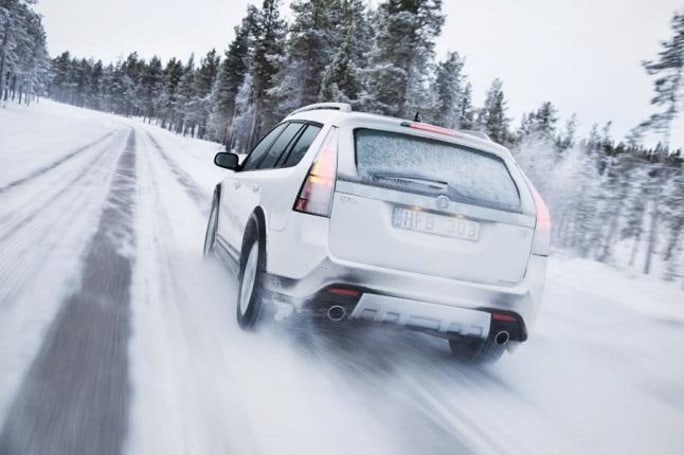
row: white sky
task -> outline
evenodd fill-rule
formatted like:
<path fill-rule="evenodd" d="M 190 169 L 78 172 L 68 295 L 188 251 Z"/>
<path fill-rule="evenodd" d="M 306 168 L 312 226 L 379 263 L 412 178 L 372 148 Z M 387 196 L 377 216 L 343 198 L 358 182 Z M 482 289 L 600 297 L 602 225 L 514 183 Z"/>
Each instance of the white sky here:
<path fill-rule="evenodd" d="M 584 132 L 595 122 L 613 121 L 613 133 L 620 138 L 649 115 L 652 81 L 641 68 L 640 61 L 657 56 L 659 41 L 670 37 L 669 21 L 674 10 L 683 6 L 680 0 L 444 0 L 446 24 L 436 46 L 441 57 L 447 50 L 455 50 L 466 57 L 465 70 L 473 82 L 476 102 L 481 102 L 485 91 L 494 77 L 502 77 L 510 112 L 516 128 L 521 114 L 535 109 L 544 101 L 550 100 L 559 108 L 561 117 L 566 118 L 576 111 Z M 110 62 L 135 50 L 144 58 L 157 54 L 165 60 L 173 56 L 185 59 L 193 52 L 200 56 L 212 48 L 223 51 L 233 37 L 233 27 L 239 23 L 246 10 L 247 0 L 39 0 L 37 10 L 43 14 L 51 55 L 67 50 L 76 56 L 95 57 Z M 684 146 L 684 121 L 678 121 L 676 143 Z"/>

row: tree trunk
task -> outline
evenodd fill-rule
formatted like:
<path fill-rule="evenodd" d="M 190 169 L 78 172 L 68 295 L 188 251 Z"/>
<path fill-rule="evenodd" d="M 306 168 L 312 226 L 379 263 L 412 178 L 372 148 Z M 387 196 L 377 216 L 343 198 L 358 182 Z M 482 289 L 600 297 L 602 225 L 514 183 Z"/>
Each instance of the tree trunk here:
<path fill-rule="evenodd" d="M 634 265 L 640 242 L 640 235 L 637 235 L 634 241 L 634 242 L 630 256 L 629 263 L 628 262 L 629 267 L 635 266 Z"/>
<path fill-rule="evenodd" d="M 233 144 L 234 128 L 234 123 L 236 118 L 237 112 L 237 103 L 234 102 L 233 105 L 231 120 L 226 126 L 226 129 L 224 135 L 224 145 L 228 146 L 231 151 Z"/>
<path fill-rule="evenodd" d="M 611 220 L 605 242 L 603 250 L 599 257 L 599 261 L 604 262 L 611 258 L 612 254 L 613 240 L 617 234 L 620 216 L 621 216 L 623 205 L 625 198 L 620 196 L 617 201 L 617 206 L 616 211 L 614 215 Z"/>
<path fill-rule="evenodd" d="M 248 145 L 248 150 L 251 150 L 253 146 L 253 142 L 256 141 L 254 137 L 256 133 L 257 124 L 257 120 L 259 112 L 259 108 L 258 103 L 255 103 L 254 111 L 249 133 L 247 147 Z"/>
<path fill-rule="evenodd" d="M 9 23 L 5 30 L 2 43 L 0 46 L 0 105 L 1 107 L 4 95 L 6 81 L 5 76 L 6 51 L 9 38 Z"/>
<path fill-rule="evenodd" d="M 651 270 L 652 262 L 652 257 L 654 253 L 655 249 L 655 245 L 657 238 L 657 230 L 659 218 L 658 201 L 657 196 L 654 196 L 652 200 L 653 205 L 649 232 L 647 248 L 645 264 L 643 274 L 649 274 Z"/>

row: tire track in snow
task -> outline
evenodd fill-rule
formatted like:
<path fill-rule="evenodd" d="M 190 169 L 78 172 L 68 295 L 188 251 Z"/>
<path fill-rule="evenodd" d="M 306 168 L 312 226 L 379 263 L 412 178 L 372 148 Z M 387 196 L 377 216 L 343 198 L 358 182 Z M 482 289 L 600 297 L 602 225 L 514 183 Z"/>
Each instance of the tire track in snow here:
<path fill-rule="evenodd" d="M 122 450 L 127 430 L 129 395 L 127 343 L 130 335 L 130 290 L 133 262 L 128 252 L 135 243 L 133 217 L 136 194 L 135 132 L 130 133 L 125 150 L 119 159 L 116 171 L 97 230 L 86 252 L 80 289 L 67 298 L 47 334 L 44 342 L 19 391 L 0 434 L 0 454 L 41 454 L 48 453 L 119 454 Z"/>
<path fill-rule="evenodd" d="M 78 173 L 74 178 L 69 181 L 58 191 L 50 196 L 36 207 L 30 207 L 22 212 L 12 212 L 0 217 L 0 226 L 4 226 L 0 233 L 0 243 L 6 241 L 23 228 L 26 224 L 30 222 L 37 216 L 43 213 L 46 208 L 54 203 L 66 194 L 75 189 L 77 185 L 87 177 L 90 170 L 97 167 L 98 164 L 102 162 L 105 155 L 112 152 L 113 146 L 104 149 L 100 152 L 84 166 L 83 171 Z M 16 220 L 11 227 L 7 227 L 12 221 L 12 217 Z"/>
<path fill-rule="evenodd" d="M 0 187 L 0 194 L 8 190 L 23 184 L 52 170 L 83 152 L 105 141 L 116 133 L 111 131 L 104 136 L 71 152 L 47 166 L 38 169 L 32 172 L 28 175 L 24 177 L 9 183 L 2 187 Z"/>
<path fill-rule="evenodd" d="M 193 178 L 184 170 L 177 165 L 167 154 L 150 132 L 146 132 L 148 137 L 155 148 L 160 154 L 162 158 L 167 164 L 178 181 L 184 188 L 186 192 L 191 199 L 200 210 L 204 216 L 208 216 L 209 212 L 210 199 L 210 195 L 206 194 L 195 182 Z"/>

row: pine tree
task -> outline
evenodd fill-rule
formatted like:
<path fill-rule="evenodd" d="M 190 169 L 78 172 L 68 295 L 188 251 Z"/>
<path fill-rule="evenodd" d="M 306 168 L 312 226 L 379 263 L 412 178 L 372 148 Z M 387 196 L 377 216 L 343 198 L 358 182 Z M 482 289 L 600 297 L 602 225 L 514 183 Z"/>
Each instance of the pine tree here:
<path fill-rule="evenodd" d="M 224 144 L 229 144 L 232 133 L 232 124 L 236 115 L 236 106 L 235 99 L 248 71 L 250 24 L 246 17 L 240 26 L 235 28 L 235 38 L 231 43 L 219 68 L 216 82 L 213 89 L 212 100 L 212 110 L 209 123 L 212 138 Z"/>
<path fill-rule="evenodd" d="M 193 113 L 194 91 L 195 66 L 194 61 L 194 53 L 189 59 L 183 70 L 183 74 L 181 77 L 178 88 L 178 98 L 176 110 L 179 117 L 176 127 L 176 132 L 181 133 L 184 135 L 189 134 L 194 137 L 196 124 Z"/>
<path fill-rule="evenodd" d="M 91 66 L 89 86 L 90 85 L 92 91 L 89 106 L 91 109 L 102 110 L 104 101 L 103 98 L 104 68 L 103 62 L 100 59 Z"/>
<path fill-rule="evenodd" d="M 161 95 L 163 86 L 163 75 L 162 62 L 158 57 L 154 56 L 147 65 L 143 68 L 140 80 L 138 97 L 140 97 L 143 116 L 147 118 L 150 123 L 157 116 L 160 105 L 159 99 Z"/>
<path fill-rule="evenodd" d="M 339 47 L 332 60 L 328 65 L 324 72 L 318 97 L 320 101 L 346 102 L 356 106 L 360 105 L 361 99 L 364 95 L 363 86 L 363 74 L 361 68 L 365 67 L 367 62 L 367 54 L 372 33 L 368 21 L 366 8 L 361 0 L 336 0 L 330 16 L 330 21 L 338 24 L 337 33 L 331 34 L 330 48 Z"/>
<path fill-rule="evenodd" d="M 29 103 L 32 96 L 37 96 L 46 86 L 49 73 L 49 58 L 46 48 L 46 37 L 40 16 L 29 7 L 36 2 L 27 0 L 0 0 L 0 105 L 12 98 L 20 103 L 24 102 Z"/>
<path fill-rule="evenodd" d="M 321 87 L 318 98 L 322 101 L 343 102 L 349 103 L 353 105 L 357 105 L 362 92 L 360 71 L 352 58 L 352 40 L 350 33 L 342 44 L 333 61 L 328 67 L 325 72 L 321 83 Z"/>
<path fill-rule="evenodd" d="M 449 128 L 458 128 L 460 125 L 460 117 L 462 104 L 464 100 L 463 76 L 462 73 L 464 62 L 457 52 L 449 52 L 445 60 L 437 65 L 433 87 L 431 91 L 434 95 L 435 99 L 432 117 L 432 123 Z"/>
<path fill-rule="evenodd" d="M 663 107 L 664 111 L 654 114 L 640 126 L 644 128 L 651 128 L 664 134 L 664 144 L 667 149 L 670 145 L 670 139 L 672 127 L 672 123 L 679 113 L 682 96 L 682 87 L 684 87 L 684 12 L 676 12 L 671 22 L 673 34 L 672 40 L 661 43 L 661 49 L 658 61 L 645 61 L 643 65 L 647 73 L 656 77 L 654 87 L 656 94 L 650 104 Z"/>
<path fill-rule="evenodd" d="M 193 89 L 192 114 L 194 121 L 198 126 L 197 133 L 197 137 L 201 138 L 205 138 L 207 130 L 207 125 L 211 109 L 211 101 L 210 96 L 217 77 L 220 59 L 215 49 L 212 49 L 202 60 L 196 72 Z"/>
<path fill-rule="evenodd" d="M 666 246 L 663 251 L 663 259 L 669 263 L 668 269 L 669 275 L 667 278 L 672 278 L 676 268 L 676 253 L 680 245 L 684 228 L 684 160 L 681 155 L 681 151 L 679 151 L 666 158 L 669 177 L 664 189 L 664 215 L 667 232 Z"/>
<path fill-rule="evenodd" d="M 289 31 L 285 63 L 281 66 L 274 89 L 270 93 L 278 99 L 278 108 L 281 115 L 297 107 L 313 103 L 318 99 L 324 72 L 334 56 L 334 51 L 332 47 L 335 43 L 335 30 L 331 15 L 333 4 L 338 0 L 295 0 L 290 5 L 294 19 Z"/>
<path fill-rule="evenodd" d="M 183 66 L 181 61 L 173 58 L 165 65 L 162 87 L 162 92 L 159 103 L 161 112 L 161 127 L 174 130 L 179 120 L 178 112 L 178 90 L 183 73 Z"/>
<path fill-rule="evenodd" d="M 577 126 L 578 123 L 576 114 L 573 113 L 571 117 L 566 121 L 564 130 L 562 132 L 558 137 L 556 143 L 558 151 L 562 154 L 562 153 L 575 146 L 576 142 L 576 138 Z"/>
<path fill-rule="evenodd" d="M 145 64 L 144 60 L 139 58 L 137 52 L 132 52 L 122 64 L 121 68 L 125 76 L 122 80 L 123 93 L 121 93 L 121 103 L 123 110 L 123 114 L 127 116 L 134 116 L 141 115 L 142 111 L 142 100 L 137 97 L 136 89 L 140 82 Z"/>
<path fill-rule="evenodd" d="M 555 148 L 555 126 L 558 120 L 556 116 L 556 110 L 550 102 L 544 102 L 538 110 L 524 115 L 517 133 L 515 145 L 512 150 L 521 166 L 528 174 L 537 188 L 543 196 L 553 193 L 552 184 L 549 178 L 549 172 L 560 160 Z"/>
<path fill-rule="evenodd" d="M 255 25 L 253 31 L 254 52 L 249 72 L 251 79 L 251 89 L 250 104 L 254 106 L 254 111 L 247 141 L 247 146 L 251 148 L 265 129 L 279 118 L 274 113 L 277 102 L 268 92 L 274 85 L 274 78 L 279 70 L 279 65 L 284 55 L 284 40 L 287 29 L 286 23 L 280 18 L 279 9 L 280 0 L 264 0 L 261 8 L 255 15 Z"/>
<path fill-rule="evenodd" d="M 621 240 L 632 239 L 632 247 L 629 259 L 627 264 L 631 267 L 635 264 L 638 251 L 645 231 L 644 224 L 646 208 L 646 200 L 644 197 L 644 193 L 647 180 L 647 170 L 645 166 L 636 166 L 630 174 L 633 190 L 628 196 L 625 201 L 625 215 L 622 227 L 620 231 Z M 636 149 L 631 153 L 636 154 Z"/>
<path fill-rule="evenodd" d="M 480 129 L 487 133 L 492 140 L 500 144 L 504 144 L 508 140 L 509 134 L 508 128 L 510 120 L 506 115 L 507 108 L 502 87 L 504 82 L 497 78 L 492 83 L 487 93 L 484 106 L 479 112 L 477 122 Z"/>
<path fill-rule="evenodd" d="M 458 126 L 460 129 L 469 130 L 475 128 L 475 111 L 472 102 L 472 85 L 470 82 L 466 82 L 464 88 L 458 112 Z"/>
<path fill-rule="evenodd" d="M 441 10 L 442 0 L 387 0 L 379 5 L 377 16 L 377 33 L 370 59 L 370 67 L 367 74 L 367 82 L 368 97 L 365 103 L 367 109 L 383 114 L 407 118 L 412 117 L 416 111 L 429 111 L 429 97 L 426 86 L 434 53 L 434 40 L 440 33 L 444 20 Z"/>

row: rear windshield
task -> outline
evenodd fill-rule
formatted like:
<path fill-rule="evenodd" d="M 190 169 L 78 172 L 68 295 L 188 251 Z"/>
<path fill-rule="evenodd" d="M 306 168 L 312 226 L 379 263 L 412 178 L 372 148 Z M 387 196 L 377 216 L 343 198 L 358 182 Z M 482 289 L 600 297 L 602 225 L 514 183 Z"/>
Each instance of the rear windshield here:
<path fill-rule="evenodd" d="M 462 146 L 403 134 L 371 129 L 356 129 L 354 132 L 357 168 L 359 175 L 363 181 L 370 184 L 425 194 L 446 194 L 451 200 L 510 211 L 520 211 L 520 196 L 503 160 L 491 154 Z"/>

